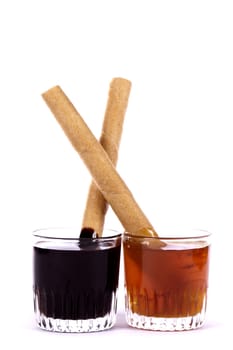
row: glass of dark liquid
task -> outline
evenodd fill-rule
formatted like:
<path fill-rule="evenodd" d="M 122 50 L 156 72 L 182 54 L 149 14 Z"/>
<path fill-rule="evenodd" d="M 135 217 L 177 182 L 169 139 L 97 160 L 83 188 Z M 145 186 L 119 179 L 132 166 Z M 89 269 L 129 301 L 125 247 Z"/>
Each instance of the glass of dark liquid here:
<path fill-rule="evenodd" d="M 208 232 L 196 230 L 189 234 L 167 235 L 159 238 L 153 237 L 141 237 L 131 234 L 125 234 L 123 239 L 124 255 L 125 279 L 125 299 L 126 319 L 128 324 L 133 327 L 144 329 L 166 331 L 188 330 L 198 328 L 202 326 L 204 322 L 206 313 L 209 267 L 210 241 L 211 236 Z"/>
<path fill-rule="evenodd" d="M 117 298 L 119 271 L 121 243 L 121 234 L 114 231 L 107 230 L 103 232 L 103 236 L 98 238 L 79 238 L 79 231 L 75 229 L 61 228 L 47 229 L 38 230 L 33 232 L 33 285 L 34 307 L 36 322 L 40 328 L 51 331 L 64 332 L 89 332 L 105 330 L 110 328 L 115 324 L 117 308 Z"/>

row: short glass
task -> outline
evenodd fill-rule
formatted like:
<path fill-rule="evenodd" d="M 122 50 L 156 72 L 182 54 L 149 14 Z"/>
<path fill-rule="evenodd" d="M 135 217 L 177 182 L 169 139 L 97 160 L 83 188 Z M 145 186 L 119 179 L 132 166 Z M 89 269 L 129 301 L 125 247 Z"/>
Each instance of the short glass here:
<path fill-rule="evenodd" d="M 117 298 L 121 243 L 121 235 L 115 231 L 108 230 L 104 231 L 103 236 L 98 238 L 78 238 L 80 233 L 77 229 L 63 228 L 49 229 L 33 231 L 33 285 L 34 307 L 36 322 L 40 328 L 51 331 L 64 332 L 89 332 L 105 330 L 110 328 L 115 324 L 117 308 Z"/>
<path fill-rule="evenodd" d="M 135 235 L 126 233 L 123 238 L 124 258 L 125 280 L 125 299 L 126 321 L 130 326 L 142 329 L 165 331 L 172 331 L 196 329 L 202 326 L 204 322 L 206 313 L 209 269 L 210 249 L 210 244 L 211 234 L 205 231 L 194 230 L 189 234 L 169 235 L 158 238 L 139 237 Z"/>

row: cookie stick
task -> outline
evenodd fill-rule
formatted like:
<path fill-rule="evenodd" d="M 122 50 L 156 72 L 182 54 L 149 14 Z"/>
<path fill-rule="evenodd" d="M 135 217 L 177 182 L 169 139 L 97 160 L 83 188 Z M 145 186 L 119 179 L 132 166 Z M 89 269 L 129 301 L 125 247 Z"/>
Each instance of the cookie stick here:
<path fill-rule="evenodd" d="M 118 151 L 120 143 L 125 113 L 127 108 L 131 85 L 131 81 L 121 78 L 113 78 L 110 84 L 108 98 L 102 129 L 100 140 L 100 143 L 107 153 L 114 166 L 116 166 L 118 155 Z M 82 227 L 84 228 L 91 228 L 101 236 L 103 230 L 105 215 L 107 211 L 108 204 L 96 185 L 94 181 L 92 181 L 89 190 L 85 209 L 83 218 Z"/>
<path fill-rule="evenodd" d="M 88 169 L 99 189 L 119 219 L 122 225 L 127 232 L 131 232 L 135 234 L 149 236 L 158 236 L 155 230 L 135 200 L 132 194 L 123 180 L 120 176 L 103 148 L 94 136 L 78 112 L 59 86 L 55 86 L 42 94 L 42 96 L 75 149 L 79 154 Z"/>

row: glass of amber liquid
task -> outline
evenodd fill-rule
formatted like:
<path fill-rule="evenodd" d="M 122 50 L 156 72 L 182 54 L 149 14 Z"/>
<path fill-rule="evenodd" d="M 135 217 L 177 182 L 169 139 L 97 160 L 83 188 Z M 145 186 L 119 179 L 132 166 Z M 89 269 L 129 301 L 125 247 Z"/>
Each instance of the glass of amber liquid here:
<path fill-rule="evenodd" d="M 207 231 L 194 230 L 189 234 L 174 234 L 157 237 L 144 237 L 126 233 L 123 238 L 125 278 L 125 299 L 126 321 L 130 326 L 142 329 L 165 331 L 172 331 L 196 329 L 203 325 L 205 318 L 207 302 L 210 244 L 211 236 Z"/>

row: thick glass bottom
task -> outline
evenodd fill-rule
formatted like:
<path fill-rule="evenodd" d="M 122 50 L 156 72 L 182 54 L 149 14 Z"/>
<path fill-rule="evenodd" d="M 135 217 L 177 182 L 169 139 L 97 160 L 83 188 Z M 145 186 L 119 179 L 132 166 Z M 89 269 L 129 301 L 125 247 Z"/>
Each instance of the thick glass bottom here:
<path fill-rule="evenodd" d="M 200 328 L 204 324 L 206 311 L 206 297 L 203 302 L 203 306 L 200 312 L 195 315 L 190 316 L 178 317 L 155 317 L 140 315 L 130 310 L 126 302 L 126 320 L 129 326 L 141 329 L 160 331 L 179 331 L 190 330 Z"/>
<path fill-rule="evenodd" d="M 36 323 L 39 328 L 49 331 L 60 332 L 78 333 L 83 332 L 92 332 L 101 331 L 109 329 L 114 326 L 116 321 L 117 303 L 117 293 L 113 293 L 112 298 L 111 310 L 106 314 L 102 317 L 91 318 L 87 319 L 64 319 L 49 317 L 45 315 L 42 311 L 40 311 L 38 299 L 38 295 L 34 293 L 34 307 Z"/>
<path fill-rule="evenodd" d="M 41 328 L 48 331 L 76 333 L 81 332 L 94 332 L 99 331 L 106 330 L 110 328 L 114 325 L 115 321 L 115 316 L 114 318 L 109 315 L 102 317 L 94 319 L 82 320 L 70 320 L 56 319 L 49 317 L 47 317 L 42 314 L 37 318 L 37 325 Z"/>
<path fill-rule="evenodd" d="M 173 318 L 168 318 L 152 317 L 144 316 L 133 313 L 128 312 L 126 315 L 126 320 L 129 326 L 135 327 L 141 329 L 160 331 L 177 331 L 190 330 L 194 329 L 199 328 L 203 325 L 205 319 L 205 315 L 203 312 L 193 316 Z"/>

